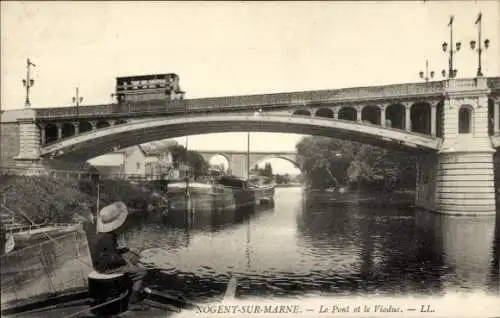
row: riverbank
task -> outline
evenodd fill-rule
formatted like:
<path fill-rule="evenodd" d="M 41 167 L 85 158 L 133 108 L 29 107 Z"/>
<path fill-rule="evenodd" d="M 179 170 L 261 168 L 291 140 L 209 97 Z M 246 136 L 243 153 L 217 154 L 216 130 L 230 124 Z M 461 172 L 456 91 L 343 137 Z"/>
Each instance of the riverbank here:
<path fill-rule="evenodd" d="M 0 176 L 0 203 L 11 211 L 18 213 L 15 217 L 16 221 L 24 224 L 29 223 L 21 217 L 21 212 L 25 213 L 34 223 L 65 223 L 76 222 L 88 219 L 91 213 L 95 214 L 97 203 L 97 189 L 95 184 L 87 180 L 65 179 L 56 179 L 45 176 L 35 176 L 31 177 L 21 176 Z M 99 203 L 101 207 L 116 201 L 123 201 L 131 211 L 146 211 L 148 204 L 158 199 L 153 197 L 152 193 L 135 185 L 123 180 L 101 180 L 99 194 L 100 198 Z"/>

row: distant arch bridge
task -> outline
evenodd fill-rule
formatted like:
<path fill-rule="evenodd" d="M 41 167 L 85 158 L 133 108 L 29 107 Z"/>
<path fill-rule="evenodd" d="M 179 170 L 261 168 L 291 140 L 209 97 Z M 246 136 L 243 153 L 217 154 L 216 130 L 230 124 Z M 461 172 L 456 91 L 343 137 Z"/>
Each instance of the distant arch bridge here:
<path fill-rule="evenodd" d="M 242 177 L 247 177 L 247 168 L 253 169 L 256 164 L 265 160 L 274 158 L 283 159 L 291 163 L 296 167 L 300 169 L 300 159 L 296 151 L 284 152 L 251 151 L 248 153 L 245 151 L 196 151 L 199 153 L 208 161 L 219 155 L 225 158 L 228 164 L 228 170 L 234 175 Z M 250 164 L 247 167 L 247 159 Z M 249 160 L 246 158 L 249 157 Z"/>

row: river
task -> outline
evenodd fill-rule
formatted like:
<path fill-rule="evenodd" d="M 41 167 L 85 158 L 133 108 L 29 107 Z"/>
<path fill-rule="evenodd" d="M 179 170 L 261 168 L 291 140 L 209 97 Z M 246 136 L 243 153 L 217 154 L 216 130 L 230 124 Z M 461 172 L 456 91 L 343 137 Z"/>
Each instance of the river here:
<path fill-rule="evenodd" d="M 152 288 L 200 301 L 208 301 L 221 296 L 231 276 L 237 277 L 237 298 L 253 297 L 319 295 L 362 295 L 371 294 L 388 295 L 442 294 L 448 292 L 484 292 L 498 294 L 499 287 L 498 252 L 498 235 L 494 219 L 454 217 L 415 211 L 408 205 L 375 204 L 369 201 L 352 200 L 343 203 L 330 199 L 331 194 L 310 196 L 298 188 L 276 188 L 274 207 L 260 208 L 256 211 L 233 211 L 222 214 L 200 213 L 173 216 L 165 222 L 145 219 L 128 228 L 123 238 L 130 247 L 142 249 L 148 266 L 152 267 L 146 280 Z"/>

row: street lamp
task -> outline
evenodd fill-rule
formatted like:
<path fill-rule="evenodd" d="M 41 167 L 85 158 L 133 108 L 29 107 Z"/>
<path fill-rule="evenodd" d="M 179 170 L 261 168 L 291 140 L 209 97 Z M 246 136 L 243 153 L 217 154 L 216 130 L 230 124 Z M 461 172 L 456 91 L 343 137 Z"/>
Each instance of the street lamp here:
<path fill-rule="evenodd" d="M 425 74 L 423 73 L 425 72 L 421 71 L 419 73 L 420 78 L 425 79 L 426 83 L 427 82 L 434 77 L 435 72 L 431 70 L 429 74 L 428 64 L 428 60 L 426 60 L 426 67 Z M 425 77 L 423 76 L 425 75 Z"/>
<path fill-rule="evenodd" d="M 72 97 L 72 101 L 76 106 L 77 117 L 79 114 L 79 106 L 82 101 L 83 101 L 83 97 L 80 97 L 79 94 L 79 89 L 80 88 L 76 87 L 76 96 Z"/>
<path fill-rule="evenodd" d="M 483 76 L 482 69 L 482 51 L 483 51 L 481 34 L 482 30 L 482 14 L 480 11 L 477 18 L 475 23 L 478 27 L 478 42 L 477 40 L 478 47 L 476 51 L 477 51 L 478 55 L 478 63 L 477 76 L 479 77 Z M 485 39 L 484 42 L 484 50 L 488 49 L 490 43 L 489 39 Z M 476 46 L 476 41 L 472 40 L 471 42 L 470 40 L 470 46 L 472 50 L 475 50 Z"/>
<path fill-rule="evenodd" d="M 29 97 L 29 93 L 30 89 L 34 84 L 34 78 L 33 80 L 30 76 L 30 66 L 36 66 L 35 64 L 31 62 L 29 58 L 27 60 L 27 68 L 26 79 L 23 79 L 22 81 L 23 85 L 26 89 L 26 93 L 25 106 L 27 108 L 31 106 Z"/>
<path fill-rule="evenodd" d="M 448 75 L 446 72 L 446 70 L 442 70 L 442 74 L 444 78 L 447 74 L 450 79 L 451 78 L 455 78 L 457 74 L 457 70 L 453 68 L 453 59 L 454 53 L 460 51 L 461 47 L 461 42 L 458 42 L 454 43 L 453 40 L 453 26 L 454 16 L 451 16 L 450 19 L 448 26 L 450 27 L 450 41 L 449 43 L 445 42 L 443 42 L 442 47 L 443 52 L 445 52 L 449 51 L 449 62 Z M 454 48 L 455 45 L 455 50 Z"/>

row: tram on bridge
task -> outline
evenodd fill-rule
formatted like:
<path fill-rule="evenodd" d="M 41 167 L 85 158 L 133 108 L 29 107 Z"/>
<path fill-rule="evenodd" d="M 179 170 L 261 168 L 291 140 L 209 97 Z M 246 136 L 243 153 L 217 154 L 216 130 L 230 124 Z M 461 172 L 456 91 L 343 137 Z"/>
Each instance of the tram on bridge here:
<path fill-rule="evenodd" d="M 128 102 L 159 100 L 172 99 L 183 99 L 185 92 L 180 89 L 179 80 L 179 76 L 174 73 L 167 73 L 163 74 L 156 74 L 132 76 L 118 77 L 116 78 L 115 95 L 119 103 Z"/>

